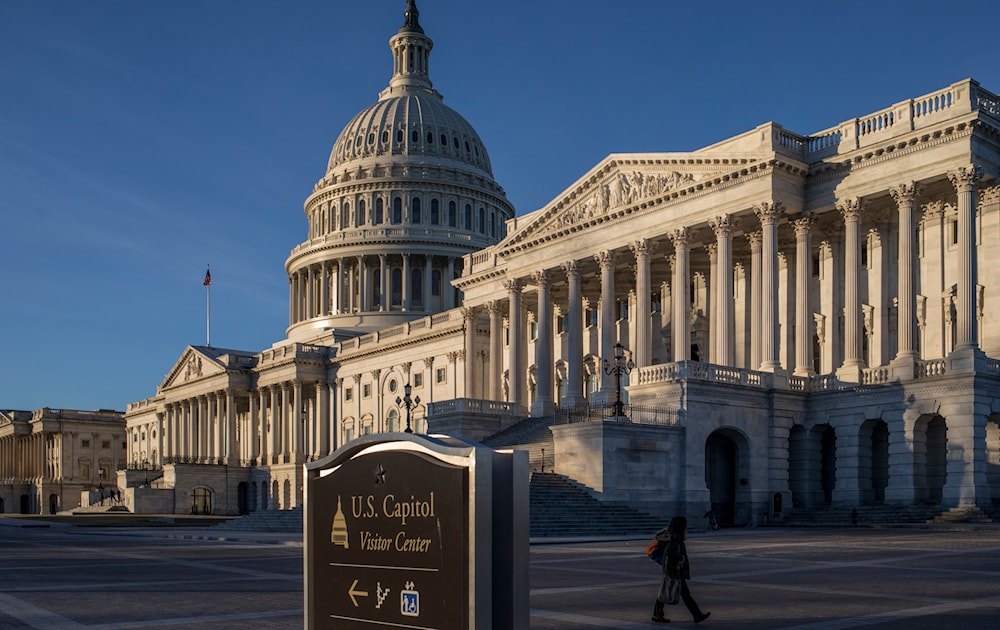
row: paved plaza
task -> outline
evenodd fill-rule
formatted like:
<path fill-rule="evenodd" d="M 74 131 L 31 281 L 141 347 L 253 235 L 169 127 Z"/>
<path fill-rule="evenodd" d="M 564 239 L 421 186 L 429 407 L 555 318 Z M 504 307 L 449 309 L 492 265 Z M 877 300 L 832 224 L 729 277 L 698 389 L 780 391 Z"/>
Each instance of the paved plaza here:
<path fill-rule="evenodd" d="M 789 529 L 775 528 L 693 533 L 688 545 L 693 570 L 692 594 L 712 615 L 700 628 L 835 630 L 853 628 L 916 630 L 935 628 L 1000 628 L 1000 528 L 991 525 L 928 528 Z M 302 539 L 280 534 L 233 534 L 193 528 L 86 528 L 0 518 L 0 629 L 57 629 L 202 628 L 216 630 L 254 628 L 302 628 Z M 659 568 L 643 556 L 645 540 L 531 545 L 531 629 L 626 629 L 658 627 L 649 621 Z M 673 627 L 695 627 L 683 606 L 667 608 Z"/>

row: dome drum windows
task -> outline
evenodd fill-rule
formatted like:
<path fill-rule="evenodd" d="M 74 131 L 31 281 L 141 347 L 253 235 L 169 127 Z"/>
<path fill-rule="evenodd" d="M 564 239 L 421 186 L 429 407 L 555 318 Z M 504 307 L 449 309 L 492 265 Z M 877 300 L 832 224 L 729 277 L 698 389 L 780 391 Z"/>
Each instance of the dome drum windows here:
<path fill-rule="evenodd" d="M 373 225 L 379 225 L 384 223 L 384 204 L 382 198 L 377 198 L 375 201 L 375 207 L 373 221 Z"/>
<path fill-rule="evenodd" d="M 422 223 L 422 216 L 421 199 L 418 197 L 413 197 L 411 201 L 410 217 L 411 223 L 418 225 Z"/>
<path fill-rule="evenodd" d="M 396 196 L 393 200 L 393 204 L 391 220 L 392 224 L 402 224 L 402 199 Z"/>

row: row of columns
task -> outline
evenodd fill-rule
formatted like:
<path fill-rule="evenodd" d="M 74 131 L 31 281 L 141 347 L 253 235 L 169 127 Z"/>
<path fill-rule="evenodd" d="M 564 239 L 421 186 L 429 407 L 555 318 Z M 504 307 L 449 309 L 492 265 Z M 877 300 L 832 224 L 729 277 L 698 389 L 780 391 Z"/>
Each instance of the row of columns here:
<path fill-rule="evenodd" d="M 47 478 L 53 478 L 52 471 L 47 464 L 46 441 L 50 434 L 42 433 L 14 434 L 0 438 L 0 480 L 6 483 Z"/>
<path fill-rule="evenodd" d="M 785 211 L 780 202 L 768 201 L 753 207 L 761 228 L 746 234 L 750 247 L 750 367 L 771 373 L 781 370 L 779 347 L 778 224 Z M 528 280 L 536 287 L 538 308 L 534 364 L 550 367 L 538 370 L 532 415 L 550 415 L 554 410 L 552 377 L 554 372 L 551 286 L 553 270 L 538 270 L 528 278 L 509 278 L 504 281 L 508 304 L 508 382 L 511 402 L 520 403 L 526 366 L 519 341 L 523 336 L 522 292 Z M 978 338 L 976 315 L 977 258 L 975 232 L 976 170 L 972 165 L 947 173 L 958 194 L 958 245 L 960 274 L 957 292 L 957 351 L 977 348 Z M 733 218 L 724 214 L 708 221 L 717 239 L 710 247 L 713 304 L 709 312 L 711 340 L 708 362 L 732 366 L 735 355 L 735 312 L 733 274 Z M 837 208 L 844 222 L 845 249 L 844 330 L 844 362 L 837 372 L 846 379 L 857 379 L 862 367 L 860 284 L 860 227 L 863 205 L 859 198 L 838 201 Z M 896 361 L 915 361 L 915 276 L 913 208 L 918 187 L 912 182 L 904 182 L 889 191 L 897 204 L 899 217 L 898 280 L 897 292 L 899 307 Z M 813 375 L 810 297 L 812 272 L 811 233 L 815 220 L 811 214 L 801 213 L 790 221 L 796 238 L 795 309 L 794 375 Z M 690 248 L 688 228 L 678 228 L 667 234 L 675 249 L 667 259 L 671 265 L 672 333 L 673 361 L 690 360 Z M 568 286 L 567 341 L 567 385 L 562 404 L 573 405 L 583 401 L 583 300 L 577 260 L 569 260 L 561 266 Z M 629 245 L 635 264 L 636 327 L 631 356 L 638 368 L 652 364 L 650 261 L 648 241 L 640 238 Z M 600 251 L 595 257 L 600 269 L 600 357 L 610 359 L 615 341 L 615 288 L 614 251 Z M 491 358 L 489 395 L 497 400 L 502 376 L 500 362 Z M 502 337 L 502 322 L 496 302 L 489 306 L 492 344 Z M 608 399 L 613 379 L 601 379 L 601 395 Z"/>
<path fill-rule="evenodd" d="M 235 393 L 230 389 L 217 391 L 166 404 L 163 417 L 159 419 L 161 425 L 157 433 L 158 451 L 163 454 L 163 462 L 211 464 L 235 464 L 236 447 L 235 436 L 236 412 L 235 407 Z"/>
<path fill-rule="evenodd" d="M 325 261 L 296 270 L 290 274 L 289 320 L 292 324 L 317 317 L 355 312 L 389 311 L 393 305 L 392 297 L 397 287 L 400 295 L 400 305 L 403 311 L 413 310 L 416 299 L 410 270 L 419 264 L 422 270 L 420 310 L 432 311 L 434 256 L 429 254 L 403 254 L 378 254 L 377 268 L 371 261 L 372 256 L 364 255 Z M 447 310 L 455 307 L 455 292 L 449 283 L 456 275 L 456 258 L 449 256 L 441 271 L 442 309 Z M 400 270 L 401 281 L 398 287 L 392 285 L 392 272 L 395 268 Z M 375 285 L 376 269 L 378 273 L 379 286 Z"/>
<path fill-rule="evenodd" d="M 249 412 L 241 432 L 249 438 L 241 447 L 240 460 L 253 461 L 261 465 L 289 463 L 299 463 L 307 459 L 314 460 L 332 452 L 336 446 L 331 440 L 334 431 L 330 420 L 333 416 L 330 403 L 333 398 L 330 384 L 325 382 L 305 383 L 299 379 L 260 387 L 249 395 Z M 309 395 L 308 388 L 314 391 Z"/>

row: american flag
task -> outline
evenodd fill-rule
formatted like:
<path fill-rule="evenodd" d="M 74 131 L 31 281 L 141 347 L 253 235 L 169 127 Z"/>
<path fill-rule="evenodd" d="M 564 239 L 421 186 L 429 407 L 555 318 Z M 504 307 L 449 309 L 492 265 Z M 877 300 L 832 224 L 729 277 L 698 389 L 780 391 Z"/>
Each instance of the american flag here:
<path fill-rule="evenodd" d="M 210 270 L 209 268 L 206 272 L 205 277 L 203 282 L 203 286 L 209 286 L 212 284 L 212 280 Z"/>

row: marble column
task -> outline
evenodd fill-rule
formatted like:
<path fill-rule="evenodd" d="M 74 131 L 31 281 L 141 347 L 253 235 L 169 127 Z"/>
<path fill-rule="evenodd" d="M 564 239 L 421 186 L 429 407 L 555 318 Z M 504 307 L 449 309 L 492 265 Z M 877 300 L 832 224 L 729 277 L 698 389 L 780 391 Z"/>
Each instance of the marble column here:
<path fill-rule="evenodd" d="M 750 302 L 749 325 L 750 340 L 749 349 L 749 361 L 748 368 L 752 370 L 759 370 L 761 363 L 761 261 L 762 232 L 758 230 L 746 234 L 751 253 L 749 293 Z"/>
<path fill-rule="evenodd" d="M 561 406 L 571 408 L 584 404 L 585 400 L 583 393 L 583 306 L 580 271 L 576 261 L 572 260 L 565 263 L 562 267 L 567 276 L 568 284 L 567 345 L 567 377 L 568 381 L 564 397 L 560 402 Z"/>
<path fill-rule="evenodd" d="M 537 311 L 538 333 L 535 343 L 536 389 L 535 399 L 531 406 L 531 417 L 544 417 L 553 415 L 555 410 L 552 387 L 553 371 L 553 347 L 552 308 L 549 276 L 547 271 L 541 270 L 533 273 L 533 280 L 537 285 L 538 307 Z"/>
<path fill-rule="evenodd" d="M 733 222 L 730 216 L 724 214 L 709 221 L 716 236 L 717 254 L 717 270 L 713 273 L 712 280 L 715 287 L 715 303 L 712 307 L 716 322 L 716 337 L 714 362 L 719 365 L 733 366 L 735 359 L 735 309 L 734 298 L 732 242 Z"/>
<path fill-rule="evenodd" d="M 402 257 L 401 284 L 401 299 L 403 312 L 412 310 L 410 299 L 411 289 L 410 284 L 411 280 L 410 275 L 410 255 L 403 252 Z"/>
<path fill-rule="evenodd" d="M 855 198 L 838 201 L 837 208 L 843 216 L 845 227 L 844 311 L 844 363 L 837 373 L 840 379 L 855 382 L 860 381 L 860 370 L 863 365 L 861 358 L 861 311 L 859 301 L 860 250 L 859 250 L 861 206 L 860 200 Z"/>
<path fill-rule="evenodd" d="M 432 300 L 433 268 L 433 258 L 430 254 L 425 256 L 423 288 L 422 289 L 423 311 L 428 313 L 433 312 Z"/>
<path fill-rule="evenodd" d="M 491 400 L 498 401 L 502 400 L 502 362 L 503 343 L 502 309 L 497 301 L 490 301 L 487 305 L 490 325 L 489 382 L 489 386 L 484 395 Z"/>
<path fill-rule="evenodd" d="M 674 361 L 686 361 L 690 359 L 690 323 L 689 252 L 689 232 L 687 228 L 678 228 L 668 235 L 672 241 L 675 249 L 673 267 L 672 288 L 673 307 L 672 314 L 673 333 L 672 340 Z"/>
<path fill-rule="evenodd" d="M 385 312 L 391 309 L 391 278 L 387 263 L 387 255 L 383 253 L 378 255 L 379 259 L 379 291 L 378 310 Z"/>
<path fill-rule="evenodd" d="M 318 312 L 318 316 L 325 316 L 329 314 L 330 310 L 330 298 L 329 294 L 330 280 L 330 265 L 329 261 L 325 261 L 321 264 L 320 305 Z"/>
<path fill-rule="evenodd" d="M 780 363 L 778 359 L 778 299 L 777 222 L 782 213 L 781 204 L 772 201 L 759 204 L 754 209 L 761 223 L 762 229 L 761 260 L 761 371 L 773 372 L 780 369 Z"/>
<path fill-rule="evenodd" d="M 613 361 L 614 347 L 616 339 L 615 286 L 614 257 L 611 251 L 602 251 L 593 257 L 599 263 L 601 278 L 600 318 L 600 348 L 601 360 Z M 599 401 L 607 403 L 614 400 L 615 392 L 615 384 L 610 376 L 601 372 L 601 381 Z"/>
<path fill-rule="evenodd" d="M 717 289 L 716 285 L 718 270 L 718 248 L 717 243 L 708 243 L 704 245 L 704 249 L 709 258 L 709 271 L 707 277 L 704 277 L 706 293 L 706 297 L 704 305 L 705 316 L 708 321 L 708 346 L 702 356 L 702 362 L 717 363 L 716 352 L 718 317 L 715 306 L 716 300 L 715 293 Z"/>
<path fill-rule="evenodd" d="M 455 270 L 454 263 L 454 257 L 449 256 L 447 260 L 447 270 L 442 289 L 442 296 L 444 299 L 445 310 L 449 310 L 455 307 L 455 290 L 452 284 L 454 277 Z"/>
<path fill-rule="evenodd" d="M 464 307 L 461 310 L 464 321 L 464 354 L 465 358 L 464 367 L 464 385 L 465 397 L 470 398 L 483 398 L 476 390 L 476 385 L 477 381 L 475 373 L 476 354 L 475 351 L 475 336 L 476 328 L 479 312 L 478 308 Z"/>
<path fill-rule="evenodd" d="M 522 364 L 520 351 L 523 327 L 521 300 L 522 283 L 519 279 L 510 278 L 503 281 L 508 294 L 508 380 L 509 400 L 518 410 L 521 406 L 525 365 Z"/>
<path fill-rule="evenodd" d="M 806 214 L 792 221 L 792 225 L 796 236 L 796 282 L 795 301 L 796 305 L 795 354 L 794 376 L 808 376 L 814 374 L 811 354 L 813 334 L 811 333 L 812 319 L 810 308 L 810 285 L 812 272 L 811 267 L 811 229 L 815 219 L 810 215 Z"/>
<path fill-rule="evenodd" d="M 635 257 L 636 269 L 636 311 L 635 315 L 636 329 L 636 337 L 632 345 L 633 357 L 636 367 L 644 367 L 651 364 L 651 344 L 650 339 L 651 317 L 651 289 L 649 251 L 649 244 L 644 238 L 629 244 Z"/>
<path fill-rule="evenodd" d="M 949 172 L 948 176 L 957 193 L 958 253 L 958 276 L 956 305 L 957 315 L 957 330 L 955 351 L 978 350 L 978 337 L 976 311 L 978 276 L 976 232 L 976 197 L 979 174 L 977 167 L 971 164 Z"/>

